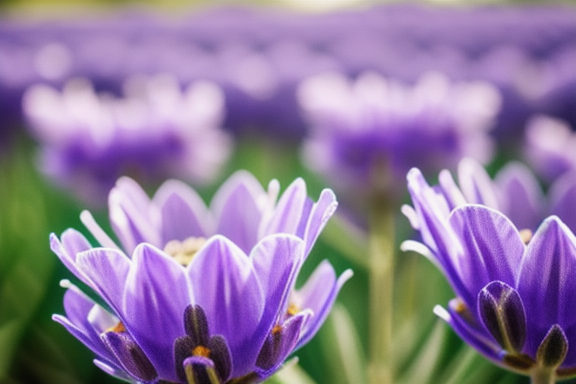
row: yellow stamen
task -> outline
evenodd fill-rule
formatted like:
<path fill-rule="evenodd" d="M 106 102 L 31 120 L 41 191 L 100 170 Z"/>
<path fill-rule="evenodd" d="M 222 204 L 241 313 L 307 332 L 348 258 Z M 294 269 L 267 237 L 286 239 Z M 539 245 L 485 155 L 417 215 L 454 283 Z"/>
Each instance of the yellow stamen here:
<path fill-rule="evenodd" d="M 123 323 L 122 322 L 118 322 L 117 324 L 109 328 L 105 331 L 105 333 L 110 332 L 121 333 L 126 332 L 126 329 Z"/>
<path fill-rule="evenodd" d="M 209 357 L 211 352 L 210 349 L 207 348 L 201 345 L 199 345 L 192 350 L 192 355 L 195 356 Z"/>
<path fill-rule="evenodd" d="M 289 316 L 293 316 L 297 314 L 300 310 L 300 309 L 295 303 L 291 302 L 288 307 L 286 312 Z"/>
<path fill-rule="evenodd" d="M 173 240 L 169 241 L 164 247 L 164 251 L 175 259 L 179 263 L 184 266 L 187 266 L 202 247 L 205 243 L 206 239 L 202 237 L 189 237 L 183 241 Z"/>
<path fill-rule="evenodd" d="M 532 232 L 530 229 L 521 229 L 519 233 L 523 243 L 527 245 L 532 238 L 533 233 Z"/>
<path fill-rule="evenodd" d="M 454 309 L 456 313 L 462 314 L 467 311 L 467 307 L 463 301 L 459 298 L 458 297 L 455 301 L 455 305 L 453 309 Z"/>

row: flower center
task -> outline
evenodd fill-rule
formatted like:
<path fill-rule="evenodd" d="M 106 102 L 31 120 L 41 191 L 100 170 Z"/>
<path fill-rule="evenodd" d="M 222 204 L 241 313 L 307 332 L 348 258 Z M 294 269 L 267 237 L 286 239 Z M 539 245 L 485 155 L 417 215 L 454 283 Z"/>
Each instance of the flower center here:
<path fill-rule="evenodd" d="M 183 241 L 173 240 L 169 241 L 164 247 L 164 251 L 175 259 L 179 263 L 184 266 L 188 265 L 206 242 L 206 239 L 202 237 L 189 237 Z"/>
<path fill-rule="evenodd" d="M 523 229 L 519 231 L 519 232 L 521 239 L 526 246 L 532 238 L 533 233 L 532 232 L 530 229 Z"/>
<path fill-rule="evenodd" d="M 192 355 L 195 356 L 209 357 L 211 352 L 208 348 L 201 345 L 199 345 L 192 350 Z"/>

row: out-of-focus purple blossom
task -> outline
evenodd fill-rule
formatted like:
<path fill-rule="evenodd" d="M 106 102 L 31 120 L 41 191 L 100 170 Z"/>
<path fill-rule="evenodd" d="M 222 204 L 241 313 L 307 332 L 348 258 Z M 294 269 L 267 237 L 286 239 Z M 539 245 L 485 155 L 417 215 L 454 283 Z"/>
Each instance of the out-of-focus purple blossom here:
<path fill-rule="evenodd" d="M 549 381 L 576 376 L 576 334 L 575 319 L 570 308 L 576 297 L 576 286 L 572 277 L 576 271 L 576 239 L 572 231 L 556 216 L 547 217 L 532 236 L 520 230 L 502 212 L 477 204 L 468 204 L 462 192 L 452 183 L 441 182 L 440 187 L 430 187 L 418 169 L 412 169 L 408 175 L 408 186 L 414 207 L 404 208 L 413 227 L 420 232 L 422 243 L 411 241 L 403 242 L 403 250 L 414 250 L 429 258 L 445 274 L 456 294 L 447 309 L 437 306 L 434 312 L 446 321 L 460 337 L 493 362 L 507 369 L 536 377 L 543 374 Z"/>
<path fill-rule="evenodd" d="M 361 196 L 374 188 L 374 177 L 384 177 L 388 193 L 397 194 L 402 190 L 398 187 L 409 169 L 415 166 L 422 167 L 425 172 L 432 172 L 456 164 L 462 157 L 471 156 L 483 162 L 490 161 L 492 154 L 492 143 L 488 131 L 498 111 L 500 100 L 498 92 L 487 83 L 452 83 L 445 77 L 434 72 L 423 76 L 413 87 L 380 76 L 375 73 L 365 73 L 353 81 L 338 73 L 330 73 L 307 79 L 299 90 L 300 103 L 311 125 L 310 137 L 305 143 L 303 154 L 306 164 L 326 177 L 335 186 Z"/>
<path fill-rule="evenodd" d="M 116 245 L 95 222 L 87 211 L 80 216 L 102 247 L 92 247 L 83 235 L 72 229 L 65 231 L 60 238 L 51 235 L 51 248 L 74 275 L 97 293 L 110 308 L 106 310 L 66 280 L 65 316 L 55 314 L 54 318 L 97 355 L 95 363 L 106 372 L 122 379 L 146 383 L 257 383 L 272 375 L 292 352 L 312 338 L 327 316 L 339 290 L 352 273 L 348 270 L 338 277 L 329 262 L 323 261 L 302 288 L 295 289 L 296 278 L 316 239 L 338 204 L 331 190 L 324 190 L 316 203 L 307 196 L 305 183 L 300 178 L 293 182 L 276 202 L 279 184 L 272 181 L 267 192 L 248 172 L 238 172 L 219 189 L 208 209 L 194 190 L 176 180 L 166 181 L 151 200 L 133 180 L 122 177 L 110 194 L 110 221 L 121 246 Z"/>
<path fill-rule="evenodd" d="M 540 115 L 534 117 L 528 122 L 525 135 L 526 139 L 525 156 L 531 167 L 535 169 L 541 177 L 550 182 L 553 181 L 566 172 L 576 170 L 576 135 L 567 123 L 561 120 L 547 116 Z"/>
<path fill-rule="evenodd" d="M 25 93 L 23 106 L 31 131 L 41 144 L 40 163 L 44 172 L 58 185 L 71 189 L 86 201 L 98 204 L 113 186 L 117 178 L 123 175 L 130 175 L 145 183 L 160 182 L 169 177 L 178 177 L 198 183 L 211 182 L 228 158 L 232 143 L 231 139 L 220 127 L 223 116 L 223 99 L 221 91 L 216 85 L 205 82 L 197 82 L 182 91 L 174 79 L 166 74 L 150 78 L 133 78 L 125 84 L 125 98 L 117 98 L 107 94 L 96 94 L 88 82 L 80 80 L 70 81 L 61 92 L 44 85 L 33 86 Z"/>
<path fill-rule="evenodd" d="M 439 7 L 407 4 L 395 4 L 314 14 L 246 7 L 225 7 L 196 12 L 182 19 L 170 19 L 131 10 L 108 17 L 86 17 L 35 22 L 5 17 L 0 23 L 0 113 L 11 118 L 13 125 L 22 117 L 19 106 L 22 93 L 27 86 L 38 81 L 52 81 L 57 85 L 71 77 L 88 77 L 98 90 L 118 90 L 122 81 L 133 74 L 173 73 L 182 85 L 200 79 L 215 81 L 224 88 L 227 106 L 226 125 L 235 132 L 242 133 L 255 128 L 298 139 L 306 132 L 295 101 L 293 76 L 302 79 L 321 70 L 338 70 L 353 77 L 367 70 L 410 82 L 432 69 L 446 74 L 453 80 L 482 80 L 494 82 L 502 92 L 503 108 L 496 123 L 495 134 L 501 139 L 514 139 L 523 128 L 527 119 L 535 113 L 548 114 L 576 124 L 576 117 L 573 106 L 576 93 L 576 31 L 574 8 L 559 5 L 530 7 Z M 282 48 L 286 42 L 301 46 L 303 55 L 290 56 L 290 52 Z M 262 78 L 251 82 L 241 75 L 262 69 Z"/>

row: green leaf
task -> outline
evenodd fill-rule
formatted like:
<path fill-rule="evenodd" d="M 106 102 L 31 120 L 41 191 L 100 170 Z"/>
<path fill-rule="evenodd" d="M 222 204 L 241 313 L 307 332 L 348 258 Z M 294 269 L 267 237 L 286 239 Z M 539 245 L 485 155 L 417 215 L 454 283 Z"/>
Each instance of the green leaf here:
<path fill-rule="evenodd" d="M 329 363 L 329 369 L 324 372 L 327 378 L 324 382 L 328 382 L 333 384 L 344 383 L 367 383 L 367 361 L 364 355 L 361 342 L 358 336 L 352 319 L 345 307 L 336 302 L 319 336 L 322 347 L 323 356 Z"/>
<path fill-rule="evenodd" d="M 298 365 L 298 358 L 294 358 L 287 362 L 282 369 L 266 381 L 267 384 L 316 384 L 314 380 Z"/>

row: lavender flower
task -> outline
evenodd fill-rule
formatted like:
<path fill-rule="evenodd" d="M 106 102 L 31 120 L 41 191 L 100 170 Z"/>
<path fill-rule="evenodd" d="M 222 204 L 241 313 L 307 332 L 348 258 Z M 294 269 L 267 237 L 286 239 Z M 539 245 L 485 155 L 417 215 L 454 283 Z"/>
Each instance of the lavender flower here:
<path fill-rule="evenodd" d="M 527 160 L 536 171 L 545 179 L 549 181 L 553 181 L 566 172 L 576 170 L 576 136 L 568 124 L 562 120 L 543 115 L 539 115 L 532 118 L 528 123 L 526 129 L 526 141 L 525 156 Z"/>
<path fill-rule="evenodd" d="M 572 231 L 556 216 L 550 216 L 540 225 L 533 236 L 518 230 L 511 220 L 499 211 L 477 204 L 468 204 L 462 192 L 442 174 L 439 187 L 429 187 L 419 169 L 412 169 L 408 175 L 408 186 L 414 206 L 403 208 L 413 227 L 421 232 L 422 242 L 408 241 L 401 246 L 405 250 L 414 250 L 426 256 L 443 271 L 458 296 L 450 302 L 447 309 L 437 306 L 434 312 L 448 322 L 459 336 L 493 362 L 507 369 L 532 376 L 533 383 L 551 383 L 558 379 L 576 376 L 576 348 L 569 348 L 576 340 L 575 318 L 569 306 L 576 298 L 576 286 L 570 276 L 576 272 L 576 239 Z"/>
<path fill-rule="evenodd" d="M 464 156 L 471 156 L 485 162 L 491 158 L 492 141 L 486 133 L 499 107 L 499 95 L 490 85 L 479 83 L 460 83 L 450 84 L 447 78 L 439 74 L 429 74 L 423 77 L 412 87 L 382 77 L 374 73 L 365 73 L 353 82 L 339 74 L 331 73 L 309 79 L 302 84 L 299 94 L 299 100 L 312 125 L 312 134 L 304 148 L 304 159 L 309 166 L 327 177 L 334 185 L 346 190 L 353 186 L 355 194 L 373 188 L 374 170 L 383 164 L 389 179 L 384 182 L 387 189 L 397 185 L 411 167 L 418 166 L 429 172 L 454 164 Z"/>
<path fill-rule="evenodd" d="M 146 383 L 258 383 L 274 373 L 293 350 L 305 344 L 317 331 L 328 314 L 338 292 L 352 272 L 347 270 L 338 278 L 329 262 L 324 261 L 301 289 L 295 290 L 296 277 L 314 242 L 338 204 L 331 190 L 324 190 L 315 204 L 307 197 L 305 184 L 300 178 L 292 183 L 276 203 L 278 183 L 273 181 L 266 192 L 248 172 L 239 172 L 231 177 L 217 193 L 208 209 L 194 191 L 179 181 L 167 181 L 151 200 L 133 180 L 122 177 L 110 194 L 110 221 L 123 248 L 117 246 L 96 223 L 86 210 L 81 218 L 103 247 L 92 247 L 83 235 L 72 229 L 65 231 L 60 238 L 51 235 L 51 248 L 70 270 L 105 301 L 109 309 L 97 304 L 68 281 L 63 282 L 68 289 L 64 300 L 66 317 L 55 314 L 54 318 L 97 354 L 95 364 L 110 374 L 125 380 Z"/>
<path fill-rule="evenodd" d="M 210 181 L 229 156 L 232 141 L 224 132 L 218 129 L 222 116 L 223 98 L 219 89 L 214 85 L 207 83 L 195 83 L 182 93 L 175 80 L 166 74 L 147 79 L 134 78 L 126 83 L 126 97 L 120 99 L 107 95 L 96 95 L 88 83 L 81 81 L 70 81 L 61 93 L 47 86 L 38 85 L 31 88 L 25 93 L 23 107 L 32 132 L 40 140 L 42 147 L 40 161 L 44 172 L 59 185 L 72 189 L 85 201 L 98 203 L 101 196 L 105 196 L 114 185 L 115 180 L 122 175 L 131 175 L 146 183 L 162 181 L 171 176 L 184 178 L 197 183 Z"/>

